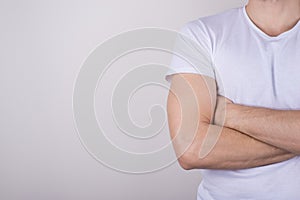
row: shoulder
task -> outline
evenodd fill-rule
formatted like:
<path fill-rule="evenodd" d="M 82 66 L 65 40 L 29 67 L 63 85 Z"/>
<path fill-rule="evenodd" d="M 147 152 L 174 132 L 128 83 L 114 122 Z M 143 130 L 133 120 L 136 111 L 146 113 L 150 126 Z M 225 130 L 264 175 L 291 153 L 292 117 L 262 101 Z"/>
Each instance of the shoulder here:
<path fill-rule="evenodd" d="M 243 7 L 239 7 L 237 8 L 232 8 L 216 14 L 208 16 L 201 17 L 193 21 L 200 21 L 208 27 L 212 28 L 222 26 L 231 24 L 238 20 L 239 20 L 243 11 Z"/>
<path fill-rule="evenodd" d="M 182 31 L 188 34 L 193 34 L 194 36 L 201 35 L 202 37 L 206 37 L 210 38 L 214 35 L 222 34 L 222 32 L 226 32 L 238 22 L 241 21 L 242 14 L 243 10 L 242 11 L 243 7 L 240 7 L 236 8 L 232 8 L 216 14 L 202 17 L 200 17 L 197 19 L 188 22 L 182 27 Z"/>

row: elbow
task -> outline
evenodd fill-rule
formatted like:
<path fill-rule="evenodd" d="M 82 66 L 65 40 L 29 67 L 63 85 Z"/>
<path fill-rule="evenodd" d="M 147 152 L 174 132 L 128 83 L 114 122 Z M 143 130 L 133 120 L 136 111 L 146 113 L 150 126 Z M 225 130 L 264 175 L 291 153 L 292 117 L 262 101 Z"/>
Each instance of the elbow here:
<path fill-rule="evenodd" d="M 201 132 L 197 135 L 201 137 L 196 137 L 192 144 L 187 148 L 186 149 L 187 145 L 179 145 L 178 143 L 179 148 L 175 149 L 177 150 L 177 155 L 181 155 L 178 158 L 178 162 L 181 168 L 185 170 L 200 169 L 205 169 L 210 167 L 210 160 L 208 156 L 201 156 L 203 139 L 207 132 L 207 129 L 203 129 L 203 132 Z"/>
<path fill-rule="evenodd" d="M 185 170 L 189 170 L 196 169 L 197 157 L 196 159 L 197 150 L 191 146 L 193 146 L 193 144 L 186 148 L 186 145 L 180 146 L 182 145 L 178 145 L 175 149 L 177 155 L 177 159 L 179 166 Z"/>
<path fill-rule="evenodd" d="M 178 162 L 181 168 L 185 170 L 201 169 L 205 169 L 206 168 L 205 163 L 204 164 L 205 159 L 200 159 L 199 156 L 196 156 L 192 153 L 185 152 L 182 156 L 178 158 Z"/>
<path fill-rule="evenodd" d="M 188 158 L 186 155 L 182 155 L 179 159 L 178 157 L 178 162 L 181 168 L 185 170 L 190 170 L 195 169 L 193 162 L 194 161 L 190 159 L 192 158 Z"/>

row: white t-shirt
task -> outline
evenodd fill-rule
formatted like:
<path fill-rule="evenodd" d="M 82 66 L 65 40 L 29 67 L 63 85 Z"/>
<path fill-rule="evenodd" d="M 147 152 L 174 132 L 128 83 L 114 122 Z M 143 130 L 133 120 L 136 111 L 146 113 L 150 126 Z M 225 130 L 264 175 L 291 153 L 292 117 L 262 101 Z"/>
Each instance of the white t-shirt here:
<path fill-rule="evenodd" d="M 205 75 L 215 79 L 218 87 L 218 93 L 230 99 L 235 103 L 244 105 L 264 107 L 276 109 L 300 109 L 300 21 L 290 30 L 275 37 L 268 36 L 251 21 L 244 6 L 239 8 L 234 8 L 212 16 L 202 17 L 187 23 L 179 30 L 197 43 L 198 47 L 183 39 L 178 41 L 174 48 L 180 49 L 180 55 L 184 57 L 188 62 L 177 56 L 173 56 L 169 70 L 166 75 L 166 79 L 170 81 L 169 76 L 175 73 L 195 73 Z M 203 180 L 199 186 L 197 200 L 300 200 L 300 157 L 296 157 L 287 161 L 266 166 L 240 170 L 202 170 Z"/>

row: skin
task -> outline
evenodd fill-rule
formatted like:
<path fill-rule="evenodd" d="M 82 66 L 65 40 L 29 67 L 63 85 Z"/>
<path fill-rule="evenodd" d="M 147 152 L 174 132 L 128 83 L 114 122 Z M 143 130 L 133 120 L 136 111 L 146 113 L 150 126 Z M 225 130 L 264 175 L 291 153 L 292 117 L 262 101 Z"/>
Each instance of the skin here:
<path fill-rule="evenodd" d="M 234 104 L 228 100 L 226 100 L 226 106 L 221 105 L 217 105 L 215 117 L 215 124 L 221 124 L 224 122 L 224 126 L 240 131 L 246 134 L 259 140 L 294 153 L 300 155 L 300 110 L 275 110 L 266 108 L 245 106 Z M 225 119 L 223 121 L 223 113 L 226 112 Z M 218 97 L 221 103 L 223 97 Z"/>
<path fill-rule="evenodd" d="M 274 110 L 251 110 L 258 108 L 244 107 L 239 105 L 235 105 L 226 99 L 217 96 L 216 87 L 216 82 L 212 78 L 196 74 L 182 73 L 173 75 L 167 105 L 169 128 L 173 144 L 180 166 L 186 170 L 193 169 L 244 169 L 267 165 L 284 161 L 290 159 L 299 154 L 299 148 L 295 141 L 299 143 L 300 139 L 296 132 L 295 124 L 299 125 L 299 121 L 279 120 L 283 116 L 291 116 L 299 118 L 299 114 L 289 113 L 282 111 L 273 118 L 272 117 Z M 249 0 L 246 10 L 249 16 L 257 26 L 267 34 L 271 36 L 275 36 L 290 29 L 296 24 L 300 17 L 300 0 Z M 283 143 L 283 133 L 286 133 L 287 126 L 289 131 L 293 135 L 289 137 L 289 141 Z M 247 109 L 253 111 L 254 115 L 248 114 L 242 115 L 242 119 L 236 120 L 240 117 L 244 110 L 241 109 Z M 261 123 L 260 126 L 256 126 L 259 121 L 267 115 L 272 116 L 264 120 L 268 123 Z M 276 132 L 276 137 L 270 135 Z M 229 112 L 227 116 L 225 112 Z M 272 130 L 268 130 L 272 126 Z"/>
<path fill-rule="evenodd" d="M 300 17 L 300 0 L 250 0 L 246 7 L 246 10 L 248 15 L 254 24 L 258 27 L 264 32 L 270 36 L 277 36 L 282 33 L 292 28 L 299 21 Z"/>

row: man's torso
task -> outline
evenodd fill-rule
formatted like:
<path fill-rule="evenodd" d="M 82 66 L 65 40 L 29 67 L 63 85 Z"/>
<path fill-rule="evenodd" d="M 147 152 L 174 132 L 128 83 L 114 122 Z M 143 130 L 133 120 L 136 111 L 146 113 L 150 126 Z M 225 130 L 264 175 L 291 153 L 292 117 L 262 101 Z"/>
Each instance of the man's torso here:
<path fill-rule="evenodd" d="M 244 105 L 264 107 L 276 109 L 300 109 L 300 51 L 296 48 L 300 46 L 300 22 L 291 30 L 282 34 L 277 37 L 270 37 L 253 25 L 247 17 L 244 7 L 236 9 L 233 9 L 217 15 L 201 18 L 200 19 L 207 29 L 212 47 L 212 55 L 215 71 L 217 77 L 218 93 L 230 99 L 235 103 Z M 243 170 L 203 170 L 203 181 L 199 187 L 198 199 L 239 199 L 273 199 L 286 199 L 293 200 L 300 199 L 300 157 L 295 158 L 281 163 L 266 166 Z"/>

